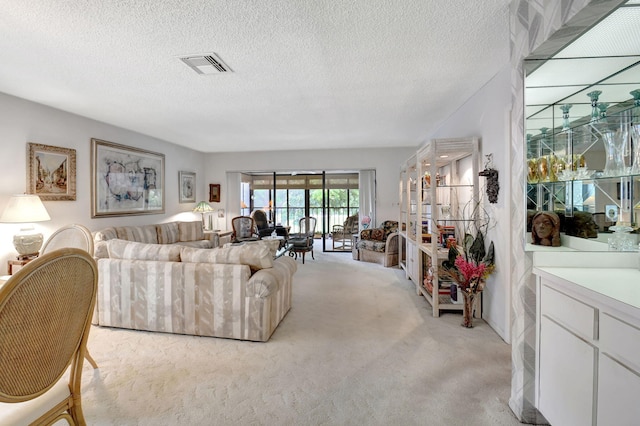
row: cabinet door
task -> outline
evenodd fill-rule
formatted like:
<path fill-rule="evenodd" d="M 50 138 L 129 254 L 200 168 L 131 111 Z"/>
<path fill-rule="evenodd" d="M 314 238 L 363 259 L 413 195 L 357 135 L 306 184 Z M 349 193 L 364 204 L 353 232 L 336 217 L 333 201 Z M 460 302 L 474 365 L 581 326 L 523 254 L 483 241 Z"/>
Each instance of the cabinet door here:
<path fill-rule="evenodd" d="M 540 327 L 540 351 L 539 394 L 539 410 L 552 425 L 568 426 L 573 425 L 579 426 L 592 425 L 593 415 L 593 407 L 596 349 L 547 317 L 542 316 Z"/>
<path fill-rule="evenodd" d="M 407 271 L 411 279 L 415 282 L 419 279 L 418 274 L 417 248 L 412 241 L 407 244 Z"/>
<path fill-rule="evenodd" d="M 640 406 L 638 403 L 638 395 L 640 395 L 640 376 L 636 373 L 623 366 L 605 354 L 601 354 L 599 358 L 598 403 L 598 409 L 597 413 L 598 425 L 615 425 L 619 426 L 630 425 L 637 425 L 640 418 Z"/>

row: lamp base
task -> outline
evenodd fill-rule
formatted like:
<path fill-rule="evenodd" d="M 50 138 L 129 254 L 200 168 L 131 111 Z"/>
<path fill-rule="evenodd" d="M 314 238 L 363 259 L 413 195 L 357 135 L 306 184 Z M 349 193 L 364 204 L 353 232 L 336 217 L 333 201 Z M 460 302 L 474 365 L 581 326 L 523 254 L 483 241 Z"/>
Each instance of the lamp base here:
<path fill-rule="evenodd" d="M 43 243 L 43 233 L 22 232 L 22 231 L 13 237 L 13 243 L 15 248 L 19 255 L 17 259 L 28 259 L 37 256 Z"/>

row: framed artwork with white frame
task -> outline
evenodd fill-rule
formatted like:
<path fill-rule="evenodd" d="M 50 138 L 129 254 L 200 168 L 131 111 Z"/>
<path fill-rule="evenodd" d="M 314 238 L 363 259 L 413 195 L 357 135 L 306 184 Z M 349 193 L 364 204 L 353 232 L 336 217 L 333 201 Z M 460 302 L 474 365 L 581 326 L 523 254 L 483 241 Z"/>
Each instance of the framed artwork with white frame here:
<path fill-rule="evenodd" d="M 179 174 L 179 203 L 196 203 L 196 172 L 180 171 Z"/>

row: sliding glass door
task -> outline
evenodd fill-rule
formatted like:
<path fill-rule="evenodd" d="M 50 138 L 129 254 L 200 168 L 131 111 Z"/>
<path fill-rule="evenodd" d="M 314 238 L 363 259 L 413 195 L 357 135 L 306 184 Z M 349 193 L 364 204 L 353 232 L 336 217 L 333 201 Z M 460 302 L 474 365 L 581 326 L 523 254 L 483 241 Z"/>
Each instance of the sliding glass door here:
<path fill-rule="evenodd" d="M 299 219 L 306 216 L 312 216 L 317 218 L 316 236 L 321 237 L 330 236 L 334 225 L 342 225 L 348 216 L 358 213 L 359 205 L 358 173 L 335 173 L 321 172 L 304 174 L 292 173 L 243 173 L 243 189 L 248 181 L 249 194 L 243 193 L 242 197 L 243 207 L 247 206 L 245 211 L 264 210 L 271 223 L 290 227 L 290 232 L 299 232 Z M 323 244 L 323 249 L 332 246 Z"/>

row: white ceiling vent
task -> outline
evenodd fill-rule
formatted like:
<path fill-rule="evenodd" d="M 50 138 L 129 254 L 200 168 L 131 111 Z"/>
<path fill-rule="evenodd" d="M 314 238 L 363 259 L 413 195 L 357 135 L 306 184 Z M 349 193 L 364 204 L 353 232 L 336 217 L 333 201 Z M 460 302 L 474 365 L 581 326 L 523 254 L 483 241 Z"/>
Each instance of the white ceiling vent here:
<path fill-rule="evenodd" d="M 209 54 L 193 55 L 179 57 L 183 62 L 199 74 L 207 75 L 234 72 L 214 53 L 207 53 Z"/>

